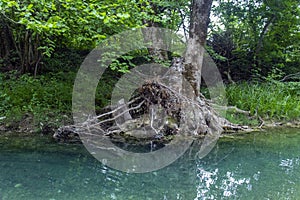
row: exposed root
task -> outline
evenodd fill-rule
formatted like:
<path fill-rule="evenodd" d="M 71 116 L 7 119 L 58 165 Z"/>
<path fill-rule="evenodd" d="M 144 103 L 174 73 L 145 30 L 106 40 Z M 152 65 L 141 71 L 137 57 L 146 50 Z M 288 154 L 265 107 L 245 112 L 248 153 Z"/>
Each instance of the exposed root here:
<path fill-rule="evenodd" d="M 152 80 L 147 82 L 136 90 L 132 98 L 126 103 L 122 98 L 117 105 L 106 107 L 101 114 L 85 121 L 84 123 L 60 128 L 53 137 L 58 140 L 65 141 L 69 140 L 73 141 L 80 138 L 77 136 L 83 133 L 87 136 L 102 135 L 109 138 L 116 143 L 124 142 L 136 144 L 140 141 L 145 144 L 153 144 L 153 142 L 162 141 L 163 144 L 167 144 L 171 140 L 174 135 L 180 134 L 188 136 L 208 135 L 219 135 L 223 132 L 230 132 L 242 130 L 249 130 L 248 127 L 233 124 L 218 115 L 209 103 L 202 98 L 193 99 L 176 88 L 167 85 L 156 80 Z M 233 107 L 229 109 L 234 109 L 239 112 L 246 114 L 246 112 Z"/>

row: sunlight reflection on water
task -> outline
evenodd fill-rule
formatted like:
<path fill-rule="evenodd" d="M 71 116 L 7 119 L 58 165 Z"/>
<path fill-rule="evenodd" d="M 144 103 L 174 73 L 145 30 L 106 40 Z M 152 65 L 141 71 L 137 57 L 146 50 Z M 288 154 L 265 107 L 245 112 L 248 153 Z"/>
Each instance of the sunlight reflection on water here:
<path fill-rule="evenodd" d="M 250 177 L 244 178 L 238 178 L 235 174 L 234 172 L 227 171 L 225 177 L 222 177 L 222 179 L 220 183 L 217 182 L 220 177 L 223 176 L 219 173 L 219 169 L 215 169 L 211 171 L 207 171 L 202 168 L 198 165 L 198 172 L 197 176 L 198 178 L 199 184 L 197 187 L 197 196 L 195 200 L 215 199 L 219 199 L 223 197 L 236 197 L 238 192 L 238 188 L 243 187 L 247 190 L 250 191 L 252 190 L 251 178 Z M 257 181 L 259 176 L 259 172 L 258 172 L 253 175 L 253 179 Z"/>

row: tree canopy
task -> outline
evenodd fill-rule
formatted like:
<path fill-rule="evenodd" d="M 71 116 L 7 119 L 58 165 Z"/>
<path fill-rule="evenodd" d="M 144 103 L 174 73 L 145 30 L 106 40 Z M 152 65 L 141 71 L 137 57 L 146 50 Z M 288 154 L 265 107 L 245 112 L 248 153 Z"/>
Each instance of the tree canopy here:
<path fill-rule="evenodd" d="M 283 1 L 273 0 L 254 0 L 234 1 L 220 0 L 215 2 L 213 9 L 213 14 L 219 18 L 218 23 L 212 24 L 209 44 L 219 56 L 218 63 L 222 70 L 233 73 L 233 77 L 237 80 L 242 78 L 251 77 L 258 75 L 268 76 L 275 76 L 279 77 L 287 73 L 294 73 L 299 71 L 300 56 L 299 52 L 300 26 L 300 3 L 296 0 L 287 0 Z"/>
<path fill-rule="evenodd" d="M 1 36 L 0 61 L 1 71 L 17 70 L 23 73 L 37 73 L 44 57 L 51 57 L 56 50 L 61 49 L 91 50 L 101 41 L 109 36 L 129 29 L 147 26 L 157 26 L 188 32 L 191 1 L 151 0 L 120 0 L 116 1 L 108 0 L 99 1 L 93 0 L 63 0 L 23 0 L 0 0 L 0 16 Z M 232 1 L 222 0 L 214 0 L 213 4 L 208 38 L 207 49 L 216 61 L 221 71 L 237 80 L 266 76 L 281 78 L 286 74 L 299 72 L 300 57 L 299 52 L 300 40 L 300 4 L 298 0 L 287 0 L 283 1 L 273 0 L 236 0 Z"/>

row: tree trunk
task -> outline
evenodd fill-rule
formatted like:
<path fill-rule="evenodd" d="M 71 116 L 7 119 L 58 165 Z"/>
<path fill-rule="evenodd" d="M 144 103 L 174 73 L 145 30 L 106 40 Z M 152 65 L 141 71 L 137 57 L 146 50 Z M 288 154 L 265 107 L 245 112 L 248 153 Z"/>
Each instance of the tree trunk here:
<path fill-rule="evenodd" d="M 254 63 L 256 66 L 256 68 L 259 68 L 261 63 L 261 60 L 259 59 L 259 55 L 263 46 L 264 39 L 268 32 L 270 27 L 276 18 L 275 14 L 274 16 L 273 14 L 271 17 L 264 26 L 261 33 L 260 32 L 259 40 L 256 46 L 254 56 Z"/>
<path fill-rule="evenodd" d="M 168 53 L 167 51 L 163 50 L 162 49 L 167 49 L 166 47 L 167 45 L 164 40 L 165 39 L 163 35 L 165 33 L 156 27 L 161 27 L 162 25 L 161 23 L 155 22 L 152 20 L 143 20 L 143 24 L 147 26 L 148 27 L 154 27 L 153 29 L 145 29 L 148 31 L 142 30 L 143 32 L 145 43 L 152 43 L 153 48 L 148 48 L 148 53 L 152 60 L 163 61 L 169 60 Z M 152 4 L 151 6 L 153 10 L 156 14 L 158 14 L 163 11 L 162 9 L 157 7 Z M 156 47 L 162 47 L 159 49 Z"/>
<path fill-rule="evenodd" d="M 165 145 L 173 139 L 172 135 L 193 136 L 205 136 L 204 140 L 198 155 L 201 157 L 205 156 L 212 148 L 221 134 L 225 130 L 242 130 L 243 127 L 232 124 L 216 113 L 208 101 L 201 97 L 200 93 L 201 73 L 204 51 L 204 47 L 206 40 L 210 11 L 212 0 L 194 0 L 192 3 L 192 9 L 190 31 L 190 36 L 184 60 L 180 58 L 174 59 L 172 65 L 167 73 L 159 79 L 148 80 L 134 92 L 133 96 L 127 103 L 123 100 L 117 102 L 118 105 L 104 109 L 104 112 L 91 121 L 84 122 L 84 125 L 62 127 L 55 133 L 54 138 L 60 141 L 66 141 L 74 131 L 79 130 L 85 134 L 87 126 L 90 133 L 93 128 L 96 134 L 92 133 L 91 135 L 102 135 L 110 137 L 114 142 L 123 144 L 132 142 L 133 146 L 140 142 L 147 146 L 151 143 L 151 152 L 153 142 L 157 142 L 161 145 Z M 154 43 L 155 47 L 163 47 L 163 41 L 151 37 L 151 35 L 156 36 L 159 32 L 145 33 L 145 40 Z M 133 70 L 130 76 L 139 76 L 142 72 Z M 152 55 L 157 56 L 162 55 L 161 52 L 149 51 Z M 214 75 L 206 70 L 205 74 Z M 129 84 L 122 83 L 126 86 L 130 85 L 130 81 Z M 153 65 L 151 70 L 155 70 Z M 185 80 L 181 77 L 185 75 Z M 160 59 L 164 59 L 163 55 Z"/>
<path fill-rule="evenodd" d="M 13 36 L 11 29 L 8 24 L 2 16 L 0 19 L 0 45 L 1 43 L 0 52 L 0 59 L 1 59 L 6 62 L 5 63 L 6 66 L 2 66 L 6 68 L 4 69 L 0 69 L 5 71 L 7 70 L 11 70 L 13 63 L 9 60 L 11 60 L 11 53 L 15 51 L 16 51 Z"/>
<path fill-rule="evenodd" d="M 201 75 L 202 66 L 204 53 L 204 47 L 206 42 L 208 25 L 210 20 L 209 19 L 212 2 L 212 0 L 193 0 L 191 10 L 192 8 L 190 23 L 189 37 L 188 41 L 187 48 L 185 55 L 184 71 L 183 73 L 188 82 L 190 83 L 194 91 L 195 96 L 198 97 L 200 93 Z"/>
<path fill-rule="evenodd" d="M 160 61 L 164 61 L 169 60 L 168 53 L 167 51 L 163 50 L 162 49 L 167 49 L 167 45 L 165 41 L 163 40 L 165 39 L 163 36 L 164 32 L 157 28 L 154 28 L 160 26 L 156 23 L 152 22 L 145 22 L 143 23 L 148 24 L 149 27 L 154 27 L 153 29 L 145 29 L 148 31 L 143 31 L 143 32 L 145 43 L 153 43 L 150 45 L 154 47 L 152 48 L 148 48 L 148 53 L 151 58 L 155 61 L 155 60 Z M 159 47 L 161 47 L 161 49 L 160 49 L 156 48 Z"/>
<path fill-rule="evenodd" d="M 0 52 L 0 59 L 5 60 L 5 69 L 0 69 L 4 71 L 8 71 L 13 69 L 17 69 L 21 73 L 31 73 L 36 76 L 39 64 L 42 58 L 42 54 L 38 48 L 40 45 L 40 39 L 38 33 L 35 33 L 29 30 L 22 30 L 26 27 L 16 28 L 14 32 L 12 26 L 16 24 L 12 24 L 1 16 L 0 21 L 0 45 L 1 43 Z"/>

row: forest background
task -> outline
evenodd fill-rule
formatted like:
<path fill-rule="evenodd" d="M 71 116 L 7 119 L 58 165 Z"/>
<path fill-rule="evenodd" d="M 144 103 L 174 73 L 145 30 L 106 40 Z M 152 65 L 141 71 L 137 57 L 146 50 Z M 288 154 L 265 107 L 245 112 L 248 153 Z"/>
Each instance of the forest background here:
<path fill-rule="evenodd" d="M 191 1 L 143 0 L 120 0 L 116 1 L 108 0 L 101 1 L 91 0 L 29 0 L 22 1 L 0 0 L 0 7 L 0 106 L 0 119 L 1 129 L 48 133 L 52 132 L 61 125 L 72 123 L 71 113 L 73 84 L 77 71 L 86 55 L 103 40 L 122 31 L 151 26 L 167 28 L 179 33 L 184 41 L 188 36 L 190 9 Z M 232 1 L 222 0 L 215 0 L 212 8 L 206 49 L 217 65 L 226 85 L 226 92 L 228 104 L 249 112 L 249 116 L 233 111 L 228 111 L 226 117 L 232 122 L 257 126 L 263 121 L 299 121 L 300 111 L 300 4 L 298 0 L 236 0 Z M 95 101 L 98 110 L 110 103 L 111 92 L 119 78 L 130 69 L 142 63 L 149 63 L 156 59 L 145 49 L 131 52 L 114 61 L 99 82 Z M 203 83 L 201 91 L 206 97 L 210 97 Z M 172 54 L 169 60 L 163 62 L 167 66 L 171 63 Z"/>

